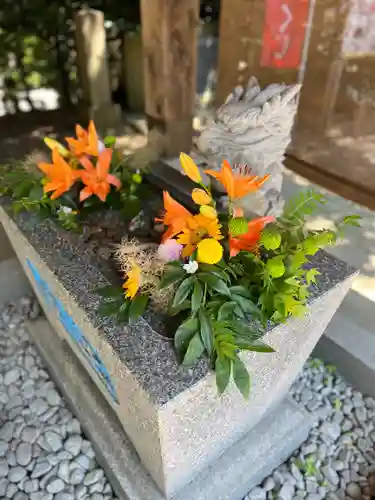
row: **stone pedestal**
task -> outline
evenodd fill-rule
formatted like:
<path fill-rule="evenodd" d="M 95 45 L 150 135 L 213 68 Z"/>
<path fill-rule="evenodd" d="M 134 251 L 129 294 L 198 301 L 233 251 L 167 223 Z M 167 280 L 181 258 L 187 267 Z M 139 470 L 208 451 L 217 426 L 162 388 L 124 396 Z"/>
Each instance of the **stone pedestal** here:
<path fill-rule="evenodd" d="M 246 491 L 233 493 L 236 484 L 248 485 L 253 473 L 249 465 L 248 442 L 258 445 L 258 458 L 262 451 L 262 440 L 267 442 L 269 429 L 265 419 L 271 418 L 270 414 L 286 396 L 289 388 L 350 287 L 354 274 L 354 270 L 341 261 L 323 253 L 316 257 L 314 263 L 321 273 L 320 280 L 312 292 L 308 315 L 270 329 L 265 336 L 265 341 L 277 350 L 273 354 L 245 353 L 242 357 L 252 376 L 252 386 L 249 400 L 245 400 L 233 385 L 219 398 L 214 376 L 204 359 L 190 370 L 178 365 L 172 343 L 158 335 L 156 325 L 142 318 L 133 325 L 116 325 L 110 319 L 100 317 L 97 313 L 100 299 L 94 290 L 106 282 L 104 275 L 110 276 L 109 263 L 101 260 L 79 236 L 59 229 L 49 220 L 41 221 L 29 214 L 21 214 L 13 220 L 6 209 L 0 207 L 0 220 L 32 284 L 49 320 L 57 332 L 49 333 L 50 343 L 66 341 L 111 407 L 145 467 L 162 493 L 161 497 L 146 496 L 147 500 L 154 498 L 181 499 L 239 499 Z M 228 465 L 222 468 L 217 483 L 211 477 L 216 464 L 229 459 L 235 466 L 225 476 Z M 204 491 L 199 478 L 204 485 L 217 484 L 203 497 L 197 491 Z M 230 459 L 233 448 L 238 450 L 235 458 Z M 262 436 L 258 431 L 258 425 L 265 426 Z"/>
<path fill-rule="evenodd" d="M 102 133 L 106 133 L 111 130 L 114 132 L 121 130 L 121 110 L 119 106 L 112 103 L 109 79 L 109 75 L 106 44 L 106 35 L 104 25 L 104 16 L 103 12 L 91 9 L 79 11 L 75 16 L 76 32 L 76 44 L 79 75 L 83 91 L 83 102 L 89 119 L 93 119 L 97 127 Z"/>

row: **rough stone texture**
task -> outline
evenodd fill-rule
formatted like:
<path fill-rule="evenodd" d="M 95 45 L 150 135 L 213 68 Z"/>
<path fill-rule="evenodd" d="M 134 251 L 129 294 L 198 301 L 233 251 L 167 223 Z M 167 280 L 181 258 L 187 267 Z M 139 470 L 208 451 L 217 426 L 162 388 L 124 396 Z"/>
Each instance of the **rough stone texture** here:
<path fill-rule="evenodd" d="M 256 78 L 252 77 L 245 88 L 237 86 L 227 99 L 225 103 L 216 110 L 214 120 L 206 126 L 196 141 L 197 150 L 211 169 L 219 169 L 223 159 L 228 160 L 232 165 L 237 164 L 248 165 L 252 170 L 253 174 L 260 176 L 271 174 L 270 178 L 257 193 L 253 193 L 245 202 L 245 206 L 249 211 L 260 215 L 269 214 L 279 215 L 283 204 L 280 196 L 284 171 L 283 162 L 285 151 L 291 140 L 291 132 L 298 103 L 298 95 L 301 85 L 270 84 L 262 90 Z"/>
<path fill-rule="evenodd" d="M 140 462 L 137 454 L 124 432 L 120 423 L 103 398 L 97 388 L 85 373 L 79 363 L 72 358 L 70 349 L 63 340 L 51 347 L 46 340 L 50 337 L 50 327 L 44 319 L 29 324 L 29 330 L 44 359 L 48 362 L 51 374 L 55 380 L 59 382 L 62 392 L 77 416 L 84 424 L 86 433 L 93 443 L 98 459 L 103 466 L 118 496 L 130 500 L 165 500 L 169 497 L 163 495 Z M 228 450 L 225 454 L 195 477 L 193 482 L 174 495 L 172 500 L 228 500 L 242 500 L 246 493 L 292 453 L 307 436 L 313 424 L 313 420 L 288 399 L 257 425 L 255 429 Z M 86 473 L 82 468 L 72 468 L 69 479 L 70 484 L 79 485 L 80 492 L 94 480 L 102 478 L 102 472 L 95 469 Z M 79 384 L 71 383 L 79 379 Z"/>
<path fill-rule="evenodd" d="M 325 254 L 317 255 L 315 263 L 321 273 L 321 278 L 313 292 L 308 316 L 271 329 L 266 333 L 265 340 L 277 349 L 274 354 L 247 353 L 243 357 L 252 374 L 253 384 L 249 403 L 233 387 L 219 399 L 213 375 L 204 361 L 189 371 L 178 365 L 171 343 L 158 336 L 144 319 L 131 326 L 116 326 L 110 319 L 98 317 L 99 298 L 93 290 L 107 280 L 103 276 L 109 274 L 108 265 L 90 253 L 90 246 L 81 242 L 78 236 L 57 229 L 50 220 L 41 222 L 26 213 L 17 218 L 18 228 L 0 207 L 0 218 L 21 262 L 32 281 L 29 270 L 25 263 L 28 257 L 47 283 L 53 295 L 61 301 L 87 339 L 97 350 L 111 377 L 120 403 L 114 402 L 94 371 L 63 328 L 54 311 L 48 306 L 37 288 L 36 291 L 49 319 L 62 339 L 67 340 L 118 416 L 142 460 L 160 488 L 169 495 L 175 493 L 258 423 L 261 418 L 283 398 L 350 286 L 354 270 L 342 262 Z"/>

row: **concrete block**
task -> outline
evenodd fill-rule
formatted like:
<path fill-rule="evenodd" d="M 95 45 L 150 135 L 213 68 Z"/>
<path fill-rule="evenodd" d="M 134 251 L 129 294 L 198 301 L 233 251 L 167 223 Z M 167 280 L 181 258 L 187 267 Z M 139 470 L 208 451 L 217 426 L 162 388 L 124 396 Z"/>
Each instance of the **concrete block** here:
<path fill-rule="evenodd" d="M 312 291 L 308 315 L 272 328 L 265 334 L 265 341 L 277 349 L 274 354 L 244 353 L 243 359 L 252 375 L 251 397 L 246 402 L 233 385 L 222 397 L 218 396 L 214 375 L 204 359 L 191 369 L 179 366 L 171 342 L 158 334 L 159 326 L 143 318 L 133 325 L 117 325 L 107 318 L 101 318 L 97 312 L 100 299 L 94 290 L 108 280 L 115 279 L 109 263 L 97 256 L 96 248 L 78 236 L 57 228 L 51 220 L 40 221 L 29 214 L 21 214 L 13 220 L 4 208 L 0 208 L 0 219 L 52 325 L 61 339 L 66 340 L 113 409 L 146 468 L 166 498 L 175 497 L 204 470 L 227 453 L 230 448 L 241 440 L 281 402 L 351 285 L 354 273 L 352 268 L 336 258 L 320 253 L 313 262 L 321 273 L 317 286 Z"/>
<path fill-rule="evenodd" d="M 362 392 L 375 398 L 375 337 L 374 333 L 367 330 L 352 322 L 348 317 L 343 314 L 337 314 L 334 318 L 314 350 L 314 355 L 333 365 L 337 366 L 339 373 L 343 376 L 354 386 Z"/>
<path fill-rule="evenodd" d="M 23 269 L 16 257 L 15 257 L 0 261 L 0 303 L 5 304 L 16 301 L 28 293 L 32 293 L 32 289 Z"/>
<path fill-rule="evenodd" d="M 65 340 L 50 342 L 55 335 L 49 323 L 44 318 L 29 323 L 28 329 L 51 375 L 70 406 L 72 411 L 82 423 L 84 431 L 93 444 L 98 460 L 105 471 L 118 497 L 122 500 L 162 500 L 166 499 L 142 465 L 134 448 L 125 434 L 122 425 L 114 413 L 83 368 Z M 250 489 L 261 482 L 275 468 L 293 453 L 307 437 L 313 423 L 311 417 L 294 403 L 286 399 L 248 434 L 199 474 L 175 496 L 172 500 L 241 500 Z"/>

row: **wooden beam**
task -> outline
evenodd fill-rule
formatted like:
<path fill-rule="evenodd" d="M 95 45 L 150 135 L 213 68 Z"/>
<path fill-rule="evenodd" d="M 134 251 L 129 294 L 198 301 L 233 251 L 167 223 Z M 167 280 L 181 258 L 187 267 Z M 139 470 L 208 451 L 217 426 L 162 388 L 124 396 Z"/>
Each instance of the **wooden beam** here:
<path fill-rule="evenodd" d="M 264 3 L 257 0 L 221 0 L 219 40 L 218 75 L 216 98 L 217 105 L 221 105 L 236 85 L 244 85 L 251 75 L 255 75 L 254 69 L 259 67 L 261 44 L 260 33 L 261 35 L 264 13 Z"/>
<path fill-rule="evenodd" d="M 300 77 L 300 64 L 304 57 L 304 42 L 306 30 L 306 24 L 309 18 L 311 3 L 307 0 L 262 0 L 221 0 L 219 50 L 217 96 L 217 105 L 221 104 L 237 84 L 245 85 L 251 75 L 257 77 L 262 87 L 275 82 L 290 84 L 297 83 Z"/>
<path fill-rule="evenodd" d="M 192 123 L 195 105 L 197 42 L 197 31 L 199 11 L 199 0 L 141 0 L 141 17 L 144 65 L 145 106 L 149 127 L 149 134 L 151 138 L 156 136 L 164 142 L 163 149 L 164 154 L 170 157 L 178 155 L 181 151 L 189 152 L 192 144 Z"/>

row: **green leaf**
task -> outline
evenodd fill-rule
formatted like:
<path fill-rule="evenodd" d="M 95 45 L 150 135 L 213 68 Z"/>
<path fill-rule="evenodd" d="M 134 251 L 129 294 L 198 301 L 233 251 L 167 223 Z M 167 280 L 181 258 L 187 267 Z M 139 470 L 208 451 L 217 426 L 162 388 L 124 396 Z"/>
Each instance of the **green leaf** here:
<path fill-rule="evenodd" d="M 248 231 L 248 222 L 246 218 L 242 217 L 236 217 L 232 219 L 231 219 L 228 224 L 228 229 L 231 235 L 236 236 L 243 235 L 241 234 L 246 234 Z"/>
<path fill-rule="evenodd" d="M 293 223 L 302 223 L 306 215 L 311 215 L 318 206 L 320 204 L 324 204 L 326 201 L 324 197 L 321 193 L 318 193 L 311 189 L 306 191 L 302 191 L 292 198 L 289 201 L 286 205 L 281 219 L 287 220 Z"/>
<path fill-rule="evenodd" d="M 125 301 L 127 302 L 122 303 L 118 311 L 117 316 L 117 320 L 120 322 L 128 322 L 129 320 L 129 315 L 130 301 L 128 300 Z"/>
<path fill-rule="evenodd" d="M 266 268 L 270 277 L 274 278 L 278 278 L 282 276 L 285 272 L 285 267 L 283 262 L 283 258 L 279 256 L 269 259 L 266 263 Z"/>
<path fill-rule="evenodd" d="M 160 287 L 162 289 L 172 285 L 176 283 L 182 279 L 186 275 L 184 270 L 182 268 L 180 264 L 179 267 L 169 265 L 167 270 L 163 273 L 163 276 L 161 280 Z"/>
<path fill-rule="evenodd" d="M 193 337 L 189 343 L 188 347 L 183 360 L 183 365 L 188 366 L 195 364 L 203 353 L 204 351 L 204 346 L 202 343 L 199 333 L 196 333 Z"/>
<path fill-rule="evenodd" d="M 255 316 L 255 317 L 259 317 L 261 316 L 261 312 L 260 310 L 251 300 L 244 297 L 240 295 L 232 294 L 232 298 L 239 306 L 245 314 L 249 314 Z"/>
<path fill-rule="evenodd" d="M 309 286 L 311 283 L 315 283 L 316 281 L 315 277 L 321 273 L 315 268 L 312 268 L 308 270 L 307 271 L 305 275 L 306 284 Z"/>
<path fill-rule="evenodd" d="M 116 137 L 114 136 L 106 136 L 103 141 L 106 148 L 110 148 L 114 146 L 116 143 Z"/>
<path fill-rule="evenodd" d="M 300 285 L 298 278 L 296 276 L 292 276 L 286 279 L 285 278 L 285 283 L 286 283 L 293 286 L 299 286 L 299 283 Z"/>
<path fill-rule="evenodd" d="M 145 310 L 147 306 L 148 300 L 148 296 L 144 294 L 142 294 L 134 297 L 131 301 L 129 309 L 129 319 L 132 320 L 138 319 L 143 313 Z"/>
<path fill-rule="evenodd" d="M 237 337 L 236 342 L 238 348 L 245 350 L 263 353 L 270 353 L 275 352 L 275 349 L 259 340 L 250 342 L 246 340 L 238 338 Z"/>
<path fill-rule="evenodd" d="M 194 288 L 191 301 L 191 309 L 193 314 L 194 314 L 198 311 L 201 306 L 204 306 L 203 301 L 203 294 L 204 296 L 203 288 L 199 282 L 195 280 L 194 287 Z"/>
<path fill-rule="evenodd" d="M 234 344 L 225 342 L 221 342 L 219 345 L 219 352 L 218 350 L 219 355 L 227 357 L 234 360 L 235 359 L 237 355 L 238 347 Z"/>
<path fill-rule="evenodd" d="M 224 357 L 224 358 L 217 357 L 215 363 L 216 384 L 219 392 L 221 394 L 224 392 L 229 382 L 231 371 L 231 362 L 228 358 Z"/>
<path fill-rule="evenodd" d="M 209 356 L 213 355 L 212 354 L 213 348 L 213 332 L 211 320 L 207 313 L 204 309 L 199 309 L 198 313 L 199 317 L 201 338 L 204 346 Z"/>
<path fill-rule="evenodd" d="M 190 293 L 192 292 L 195 279 L 193 278 L 195 277 L 189 277 L 184 280 L 179 286 L 175 294 L 172 306 L 174 308 L 176 308 L 185 301 Z"/>
<path fill-rule="evenodd" d="M 361 216 L 353 214 L 354 215 L 349 215 L 344 217 L 342 221 L 343 224 L 356 227 L 361 227 L 360 223 L 358 222 L 361 220 Z"/>
<path fill-rule="evenodd" d="M 274 250 L 280 247 L 281 241 L 281 235 L 273 229 L 266 229 L 262 232 L 260 242 L 264 247 L 267 250 Z"/>
<path fill-rule="evenodd" d="M 217 319 L 221 320 L 233 317 L 234 313 L 235 308 L 236 310 L 237 304 L 235 301 L 231 301 L 224 303 L 220 308 L 218 312 Z"/>
<path fill-rule="evenodd" d="M 109 286 L 102 287 L 95 290 L 96 293 L 101 296 L 105 298 L 116 298 L 120 297 L 124 295 L 124 291 L 122 288 L 116 287 L 112 285 L 107 285 Z"/>
<path fill-rule="evenodd" d="M 230 282 L 230 279 L 227 273 L 223 270 L 218 268 L 217 266 L 208 264 L 199 264 L 199 270 L 204 272 L 207 273 L 212 274 L 216 276 L 226 282 Z"/>
<path fill-rule="evenodd" d="M 235 279 L 237 279 L 243 276 L 244 274 L 244 268 L 242 264 L 237 262 L 232 262 L 230 261 L 227 266 L 226 269 L 227 273 L 231 274 L 231 276 Z"/>
<path fill-rule="evenodd" d="M 108 317 L 112 315 L 117 314 L 121 305 L 117 302 L 110 302 L 108 303 L 104 303 L 99 306 L 98 312 L 100 316 L 104 317 Z"/>
<path fill-rule="evenodd" d="M 236 286 L 231 286 L 229 289 L 232 294 L 241 295 L 239 296 L 245 297 L 250 299 L 251 297 L 251 295 L 248 289 L 241 285 L 234 285 Z"/>
<path fill-rule="evenodd" d="M 41 201 L 44 195 L 43 187 L 39 184 L 35 184 L 30 191 L 28 195 L 29 199 L 30 199 L 34 201 Z"/>
<path fill-rule="evenodd" d="M 176 331 L 174 338 L 174 345 L 178 354 L 181 355 L 185 352 L 188 344 L 194 335 L 198 332 L 199 324 L 198 319 L 195 317 L 188 319 L 180 325 Z"/>
<path fill-rule="evenodd" d="M 250 377 L 248 372 L 243 362 L 237 356 L 233 362 L 233 378 L 235 383 L 237 387 L 246 400 L 249 396 L 250 388 Z"/>
<path fill-rule="evenodd" d="M 218 293 L 223 295 L 230 296 L 230 292 L 228 287 L 224 281 L 216 276 L 208 273 L 199 273 L 197 276 L 199 279 L 208 285 L 209 289 L 218 292 Z"/>
<path fill-rule="evenodd" d="M 13 190 L 13 194 L 14 198 L 21 199 L 19 198 L 27 197 L 33 185 L 33 181 L 29 179 L 25 179 L 17 184 L 14 188 Z"/>

